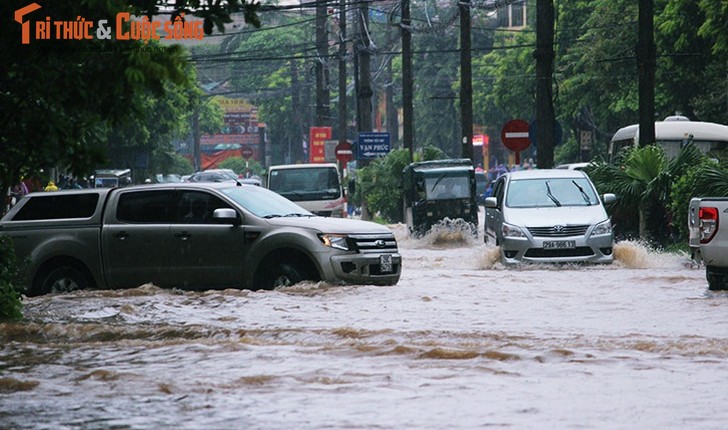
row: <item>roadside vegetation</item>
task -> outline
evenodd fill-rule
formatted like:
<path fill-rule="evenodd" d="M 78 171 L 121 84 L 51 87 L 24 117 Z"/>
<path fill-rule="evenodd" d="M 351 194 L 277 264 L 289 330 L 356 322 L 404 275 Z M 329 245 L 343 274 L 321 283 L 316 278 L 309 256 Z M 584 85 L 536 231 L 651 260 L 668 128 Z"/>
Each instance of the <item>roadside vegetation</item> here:
<path fill-rule="evenodd" d="M 6 236 L 0 233 L 0 321 L 7 320 L 17 320 L 22 318 L 22 304 L 21 300 L 23 264 L 17 258 L 11 240 Z"/>

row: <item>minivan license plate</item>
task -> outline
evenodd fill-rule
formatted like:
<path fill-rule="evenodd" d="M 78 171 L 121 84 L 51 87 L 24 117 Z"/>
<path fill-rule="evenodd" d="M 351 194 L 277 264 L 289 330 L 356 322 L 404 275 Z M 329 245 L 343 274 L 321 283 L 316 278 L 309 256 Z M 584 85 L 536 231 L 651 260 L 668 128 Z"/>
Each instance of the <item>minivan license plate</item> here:
<path fill-rule="evenodd" d="M 393 272 L 392 254 L 384 254 L 380 256 L 380 271 L 383 273 L 389 273 Z"/>
<path fill-rule="evenodd" d="M 575 241 L 571 240 L 569 241 L 543 241 L 543 249 L 568 249 L 575 248 Z"/>

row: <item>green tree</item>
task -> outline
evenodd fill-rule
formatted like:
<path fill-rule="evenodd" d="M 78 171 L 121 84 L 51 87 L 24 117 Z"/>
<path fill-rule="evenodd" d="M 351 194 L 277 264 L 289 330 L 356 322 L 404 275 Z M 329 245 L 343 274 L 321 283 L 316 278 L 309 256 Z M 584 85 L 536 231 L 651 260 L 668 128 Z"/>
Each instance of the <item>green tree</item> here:
<path fill-rule="evenodd" d="M 597 163 L 587 172 L 601 193 L 615 193 L 618 198 L 615 209 L 617 225 L 624 230 L 620 223 L 630 226 L 635 224 L 635 214 L 640 238 L 662 242 L 669 240 L 671 232 L 669 228 L 664 228 L 671 224 L 672 215 L 669 210 L 671 203 L 670 193 L 674 182 L 684 174 L 690 166 L 697 164 L 701 158 L 700 152 L 692 145 L 685 146 L 676 158 L 668 160 L 660 146 L 651 145 L 644 147 L 635 147 L 628 150 L 619 164 Z"/>
<path fill-rule="evenodd" d="M 107 160 L 107 133 L 148 111 L 143 107 L 147 100 L 139 94 L 152 94 L 160 99 L 166 95 L 170 85 L 188 85 L 187 55 L 179 45 L 150 50 L 142 41 L 107 40 L 95 38 L 88 40 L 36 40 L 29 44 L 20 44 L 22 25 L 8 21 L 0 29 L 5 61 L 0 64 L 0 109 L 4 114 L 0 126 L 0 190 L 13 185 L 23 176 L 33 176 L 42 170 L 56 165 L 80 176 Z M 118 12 L 125 11 L 152 17 L 161 11 L 172 12 L 172 18 L 180 12 L 205 18 L 205 31 L 230 21 L 230 13 L 241 10 L 250 22 L 257 23 L 256 5 L 247 4 L 242 0 L 211 1 L 205 0 L 187 0 L 183 2 L 134 0 L 89 0 L 81 2 L 50 2 L 42 5 L 42 13 L 56 21 L 74 21 L 80 16 L 97 23 L 99 19 L 113 19 Z M 0 13 L 6 17 L 13 17 L 15 10 L 27 5 L 14 1 L 0 3 Z"/>

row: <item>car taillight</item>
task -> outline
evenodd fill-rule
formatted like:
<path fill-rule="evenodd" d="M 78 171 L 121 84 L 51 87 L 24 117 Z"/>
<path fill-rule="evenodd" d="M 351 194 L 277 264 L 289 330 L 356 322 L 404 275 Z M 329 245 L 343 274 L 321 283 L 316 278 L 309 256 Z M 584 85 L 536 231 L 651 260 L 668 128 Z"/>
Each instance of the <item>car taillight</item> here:
<path fill-rule="evenodd" d="M 714 207 L 701 207 L 698 214 L 699 220 L 700 243 L 707 243 L 711 241 L 717 232 L 719 219 L 718 214 L 718 209 Z"/>

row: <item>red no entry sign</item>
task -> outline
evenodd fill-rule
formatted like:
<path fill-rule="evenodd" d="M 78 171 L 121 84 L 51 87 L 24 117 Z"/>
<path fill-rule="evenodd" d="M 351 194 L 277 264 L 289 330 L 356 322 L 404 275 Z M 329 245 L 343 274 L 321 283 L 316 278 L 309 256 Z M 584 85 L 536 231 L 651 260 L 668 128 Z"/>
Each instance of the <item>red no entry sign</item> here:
<path fill-rule="evenodd" d="M 352 144 L 347 141 L 341 141 L 335 148 L 335 155 L 337 159 L 343 164 L 345 164 L 352 160 L 353 158 Z"/>
<path fill-rule="evenodd" d="M 501 137 L 503 143 L 505 147 L 515 152 L 519 152 L 525 150 L 530 145 L 529 130 L 529 123 L 520 119 L 515 119 L 507 122 L 502 128 Z"/>

